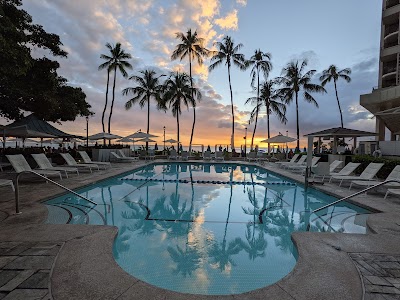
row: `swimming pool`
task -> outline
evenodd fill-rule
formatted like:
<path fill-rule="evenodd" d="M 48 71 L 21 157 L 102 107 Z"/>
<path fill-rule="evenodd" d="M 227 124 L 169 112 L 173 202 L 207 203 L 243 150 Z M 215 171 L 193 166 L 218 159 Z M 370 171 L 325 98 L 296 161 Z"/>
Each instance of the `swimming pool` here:
<path fill-rule="evenodd" d="M 291 232 L 305 230 L 310 221 L 312 231 L 346 232 L 365 233 L 365 220 L 369 211 L 345 202 L 311 216 L 311 211 L 337 199 L 310 188 L 306 192 L 302 185 L 256 166 L 235 164 L 169 163 L 153 163 L 124 175 L 108 179 L 78 191 L 82 195 L 96 202 L 96 207 L 78 197 L 68 194 L 45 202 L 49 211 L 47 223 L 55 223 L 115 225 L 120 229 L 114 244 L 113 253 L 118 264 L 129 274 L 152 285 L 175 291 L 194 294 L 218 295 L 243 293 L 275 283 L 289 273 L 296 264 L 297 252 L 291 240 Z"/>

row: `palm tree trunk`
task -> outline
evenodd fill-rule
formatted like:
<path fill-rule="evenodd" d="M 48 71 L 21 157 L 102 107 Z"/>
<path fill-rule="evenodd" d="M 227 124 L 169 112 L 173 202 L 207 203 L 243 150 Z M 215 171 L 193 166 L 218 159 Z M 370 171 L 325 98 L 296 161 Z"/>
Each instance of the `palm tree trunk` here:
<path fill-rule="evenodd" d="M 299 144 L 299 118 L 298 101 L 298 93 L 297 90 L 295 95 L 296 105 L 296 117 L 297 133 L 297 151 L 300 151 Z"/>
<path fill-rule="evenodd" d="M 339 109 L 341 121 L 341 125 L 342 129 L 344 127 L 343 122 L 342 112 L 338 96 L 336 81 L 337 80 L 334 80 L 334 84 L 335 88 L 336 97 Z"/>
<path fill-rule="evenodd" d="M 228 76 L 230 92 L 231 99 L 231 103 L 232 121 L 232 127 L 231 144 L 231 148 L 232 152 L 233 152 L 235 148 L 234 143 L 234 126 L 235 122 L 234 111 L 233 100 L 233 96 L 231 84 L 230 68 L 230 64 L 228 64 Z"/>
<path fill-rule="evenodd" d="M 115 97 L 115 92 L 116 78 L 117 70 L 115 66 L 114 70 L 114 74 L 113 89 L 113 94 L 112 101 L 111 105 L 109 118 L 108 123 L 108 133 L 110 133 L 111 121 L 112 116 L 113 108 Z"/>
<path fill-rule="evenodd" d="M 177 145 L 177 152 L 179 155 L 179 151 L 180 135 L 179 120 L 179 114 L 177 111 L 177 142 L 178 140 Z"/>
<path fill-rule="evenodd" d="M 257 126 L 258 118 L 258 113 L 259 95 L 259 71 L 257 67 L 257 92 L 256 109 L 256 116 L 254 128 L 252 136 L 251 145 L 251 150 L 253 150 L 253 146 L 254 138 Z"/>
<path fill-rule="evenodd" d="M 150 110 L 150 98 L 148 95 L 147 100 L 147 106 L 148 110 L 147 115 L 147 134 L 149 134 L 149 126 Z M 146 142 L 146 151 L 148 151 L 148 142 Z"/>
<path fill-rule="evenodd" d="M 109 85 L 109 81 L 110 73 L 108 69 L 107 70 L 107 78 L 106 95 L 106 99 L 104 109 L 102 115 L 102 128 L 104 133 L 105 131 L 105 125 L 104 121 L 106 109 L 108 104 L 108 95 Z M 105 138 L 103 141 L 105 145 Z"/>
<path fill-rule="evenodd" d="M 189 147 L 189 154 L 190 156 L 192 145 L 192 143 L 194 132 L 196 117 L 195 106 L 193 106 L 193 122 L 192 127 L 190 140 Z M 191 96 L 193 100 L 193 84 L 192 73 L 192 69 L 191 64 L 192 66 L 191 59 L 191 53 L 189 50 L 189 72 L 191 84 Z"/>
<path fill-rule="evenodd" d="M 270 137 L 270 118 L 269 109 L 269 105 L 267 105 L 267 134 L 269 140 Z M 268 155 L 270 152 L 270 143 L 268 143 Z"/>

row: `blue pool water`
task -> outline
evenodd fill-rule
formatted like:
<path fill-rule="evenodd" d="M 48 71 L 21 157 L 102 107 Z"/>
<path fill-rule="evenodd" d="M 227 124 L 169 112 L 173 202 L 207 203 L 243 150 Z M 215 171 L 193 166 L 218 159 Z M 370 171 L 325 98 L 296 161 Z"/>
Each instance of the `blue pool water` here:
<path fill-rule="evenodd" d="M 117 177 L 108 179 L 78 191 L 82 195 L 96 202 L 97 207 L 73 195 L 64 195 L 46 202 L 49 212 L 47 223 L 56 223 L 114 225 L 120 229 L 112 250 L 117 263 L 129 274 L 150 284 L 163 288 L 184 293 L 218 295 L 243 293 L 275 283 L 289 273 L 295 267 L 297 256 L 296 249 L 291 240 L 291 233 L 295 231 L 305 231 L 308 223 L 312 223 L 311 230 L 316 231 L 365 233 L 365 221 L 368 211 L 348 203 L 343 203 L 325 210 L 316 215 L 309 212 L 337 199 L 310 188 L 306 192 L 303 186 L 258 167 L 236 164 L 202 164 L 176 163 L 160 164 L 156 163 Z"/>

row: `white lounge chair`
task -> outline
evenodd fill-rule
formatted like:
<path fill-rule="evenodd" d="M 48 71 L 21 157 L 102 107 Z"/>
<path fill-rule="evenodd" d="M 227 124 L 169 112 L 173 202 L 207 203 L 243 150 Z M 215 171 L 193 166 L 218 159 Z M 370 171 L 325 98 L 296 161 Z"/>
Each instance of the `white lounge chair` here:
<path fill-rule="evenodd" d="M 350 162 L 343 168 L 338 172 L 333 172 L 329 174 L 329 182 L 331 182 L 332 178 L 332 176 L 348 176 L 352 174 L 358 167 L 361 164 L 359 163 L 354 163 Z"/>
<path fill-rule="evenodd" d="M 212 160 L 211 151 L 206 151 L 204 152 L 203 153 L 203 160 L 206 161 L 210 161 Z"/>
<path fill-rule="evenodd" d="M 169 156 L 168 157 L 169 160 L 176 160 L 178 159 L 178 155 L 175 149 L 171 149 L 170 152 Z"/>
<path fill-rule="evenodd" d="M 7 158 L 16 172 L 19 173 L 26 171 L 33 171 L 37 173 L 46 177 L 53 176 L 58 176 L 62 181 L 62 176 L 60 172 L 58 171 L 41 170 L 39 169 L 32 170 L 32 169 L 22 154 L 17 154 L 19 155 L 6 155 Z"/>
<path fill-rule="evenodd" d="M 385 200 L 389 194 L 391 194 L 400 195 L 400 189 L 388 189 L 384 197 Z"/>
<path fill-rule="evenodd" d="M 319 175 L 314 173 L 313 176 L 313 178 L 318 177 L 322 177 L 322 181 L 324 181 L 326 175 L 327 176 L 331 176 L 331 174 L 338 175 L 338 173 L 334 173 L 335 170 L 341 166 L 344 162 L 339 160 L 334 160 L 329 166 L 329 174 L 327 174 Z M 345 175 L 350 175 L 350 173 L 348 174 L 342 174 Z M 358 167 L 358 166 L 359 165 L 355 166 Z M 355 170 L 354 168 L 353 172 Z"/>
<path fill-rule="evenodd" d="M 0 179 L 0 187 L 3 186 L 11 186 L 12 190 L 15 191 L 14 185 L 12 180 L 6 179 Z"/>
<path fill-rule="evenodd" d="M 306 170 L 307 166 L 308 165 L 300 165 L 294 164 L 296 165 L 289 165 L 287 168 L 290 170 L 295 171 L 299 171 L 304 172 Z M 315 167 L 318 162 L 320 159 L 320 157 L 313 157 L 311 163 L 311 167 Z"/>
<path fill-rule="evenodd" d="M 250 162 L 253 161 L 257 161 L 257 152 L 249 152 L 246 157 L 246 160 Z"/>
<path fill-rule="evenodd" d="M 60 153 L 60 154 L 64 159 L 66 162 L 68 166 L 72 166 L 78 168 L 86 170 L 90 170 L 90 172 L 92 172 L 92 168 L 97 168 L 97 170 L 99 170 L 99 166 L 95 164 L 89 164 L 77 163 L 73 157 L 68 153 Z"/>
<path fill-rule="evenodd" d="M 307 156 L 308 155 L 302 155 L 298 161 L 292 164 L 288 163 L 289 164 L 283 164 L 279 165 L 283 168 L 287 168 L 286 169 L 293 166 L 303 166 L 305 163 Z"/>
<path fill-rule="evenodd" d="M 260 165 L 264 165 L 265 163 L 270 161 L 267 156 L 267 153 L 259 152 L 257 154 L 257 161 Z"/>
<path fill-rule="evenodd" d="M 92 161 L 88 154 L 87 155 L 86 151 L 78 151 L 79 154 L 83 160 L 85 164 L 95 164 L 99 166 L 103 166 L 105 170 L 107 167 L 111 167 L 111 163 L 109 162 Z"/>
<path fill-rule="evenodd" d="M 339 187 L 343 182 L 344 181 L 363 180 L 373 180 L 379 170 L 383 167 L 384 163 L 370 163 L 362 173 L 358 176 L 345 176 L 335 175 L 330 178 L 333 179 L 340 180 L 340 182 Z"/>
<path fill-rule="evenodd" d="M 155 150 L 151 149 L 149 149 L 147 153 L 147 154 L 146 158 L 150 160 L 154 160 L 155 158 Z"/>
<path fill-rule="evenodd" d="M 182 151 L 181 156 L 181 160 L 184 161 L 188 161 L 189 157 L 189 152 L 187 151 Z"/>
<path fill-rule="evenodd" d="M 122 157 L 118 155 L 118 154 L 114 152 L 110 152 L 110 158 L 112 161 L 119 162 L 133 162 L 137 161 L 137 159 L 132 157 Z"/>
<path fill-rule="evenodd" d="M 39 169 L 43 170 L 56 171 L 64 172 L 67 178 L 68 178 L 68 172 L 76 172 L 79 176 L 79 172 L 78 168 L 72 167 L 68 167 L 56 166 L 58 167 L 53 166 L 45 154 L 41 153 L 42 154 L 31 154 L 31 155 L 34 159 L 38 165 Z"/>
<path fill-rule="evenodd" d="M 217 151 L 216 153 L 215 160 L 218 161 L 224 161 L 224 152 L 220 151 Z"/>
<path fill-rule="evenodd" d="M 293 164 L 295 163 L 298 158 L 300 154 L 294 154 L 294 155 L 288 163 L 288 161 L 284 162 L 275 162 L 275 164 L 279 164 L 278 165 L 283 167 L 284 165 Z"/>
<path fill-rule="evenodd" d="M 377 181 L 373 180 L 363 181 L 356 180 L 351 182 L 349 189 L 351 189 L 353 185 L 362 186 L 360 187 L 366 188 L 380 183 L 383 182 L 383 181 Z M 384 181 L 386 181 L 387 180 L 400 180 L 400 165 L 397 165 L 391 172 Z M 400 189 L 400 184 L 395 182 L 391 183 L 387 183 L 382 187 L 399 187 Z"/>
<path fill-rule="evenodd" d="M 128 158 L 132 160 L 139 160 L 139 157 L 135 156 L 133 157 L 129 156 L 129 157 L 125 155 L 125 154 L 120 148 L 118 151 L 120 157 L 124 158 Z"/>

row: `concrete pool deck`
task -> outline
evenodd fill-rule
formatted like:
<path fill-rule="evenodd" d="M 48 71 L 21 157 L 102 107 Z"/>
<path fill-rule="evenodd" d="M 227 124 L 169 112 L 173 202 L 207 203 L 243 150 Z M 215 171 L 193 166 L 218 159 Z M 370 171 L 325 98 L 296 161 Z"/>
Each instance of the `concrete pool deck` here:
<path fill-rule="evenodd" d="M 400 198 L 393 197 L 383 200 L 383 194 L 372 193 L 354 197 L 353 202 L 381 212 L 369 215 L 367 222 L 370 233 L 364 235 L 358 234 L 323 233 L 299 232 L 292 234 L 292 238 L 298 249 L 299 259 L 293 271 L 273 285 L 244 294 L 221 296 L 207 296 L 183 294 L 161 289 L 141 281 L 129 275 L 118 266 L 112 255 L 112 246 L 118 228 L 110 226 L 78 225 L 59 225 L 43 224 L 47 216 L 47 208 L 39 202 L 64 192 L 60 188 L 42 182 L 22 183 L 20 189 L 22 214 L 14 215 L 14 196 L 10 188 L 2 187 L 0 201 L 0 299 L 176 299 L 385 299 L 400 299 Z M 112 169 L 76 176 L 72 175 L 59 183 L 73 189 L 128 171 L 145 164 L 143 161 L 135 164 L 114 164 Z M 338 188 L 337 184 L 326 184 L 314 187 L 339 197 L 348 196 L 356 190 L 349 191 L 348 187 Z M 280 169 L 275 164 L 267 164 L 266 168 L 296 180 L 304 181 L 302 176 Z"/>

